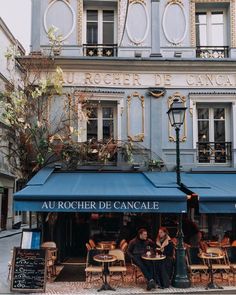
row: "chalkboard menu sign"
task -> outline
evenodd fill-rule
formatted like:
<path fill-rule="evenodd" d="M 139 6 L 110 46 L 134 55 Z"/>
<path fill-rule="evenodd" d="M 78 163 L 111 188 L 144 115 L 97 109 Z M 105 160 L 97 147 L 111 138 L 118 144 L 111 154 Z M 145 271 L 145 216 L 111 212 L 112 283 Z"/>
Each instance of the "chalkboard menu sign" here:
<path fill-rule="evenodd" d="M 13 255 L 11 283 L 11 291 L 26 292 L 32 293 L 33 292 L 45 292 L 46 280 L 46 253 L 45 249 L 23 249 L 15 247 Z"/>

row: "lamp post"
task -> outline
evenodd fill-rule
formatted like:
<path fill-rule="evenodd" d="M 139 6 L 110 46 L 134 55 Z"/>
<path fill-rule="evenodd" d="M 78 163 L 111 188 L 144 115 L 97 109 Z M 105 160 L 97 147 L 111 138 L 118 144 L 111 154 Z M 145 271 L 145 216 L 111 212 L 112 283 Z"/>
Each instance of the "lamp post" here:
<path fill-rule="evenodd" d="M 176 257 L 175 270 L 173 280 L 173 286 L 179 288 L 187 288 L 191 285 L 188 274 L 185 256 L 185 252 L 183 240 L 182 221 L 182 214 L 179 214 L 177 237 Z M 182 102 L 175 98 L 167 113 L 168 115 L 171 126 L 175 128 L 176 134 L 176 181 L 179 186 L 181 186 L 180 163 L 179 135 L 181 126 L 183 125 L 185 117 L 185 113 L 187 108 L 183 106 Z"/>

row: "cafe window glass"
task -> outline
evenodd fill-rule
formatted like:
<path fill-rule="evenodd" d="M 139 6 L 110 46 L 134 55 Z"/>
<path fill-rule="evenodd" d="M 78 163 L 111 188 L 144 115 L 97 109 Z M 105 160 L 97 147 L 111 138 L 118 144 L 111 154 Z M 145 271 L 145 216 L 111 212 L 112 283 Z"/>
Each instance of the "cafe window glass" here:
<path fill-rule="evenodd" d="M 227 163 L 227 152 L 230 133 L 229 130 L 229 113 L 228 108 L 224 106 L 217 105 L 212 107 L 204 106 L 199 106 L 197 109 L 197 117 L 198 139 L 198 157 L 199 163 Z"/>
<path fill-rule="evenodd" d="M 89 44 L 114 44 L 115 42 L 115 11 L 113 10 L 87 10 L 86 14 L 87 18 L 86 25 L 86 43 Z"/>
<path fill-rule="evenodd" d="M 209 46 L 213 47 L 222 46 L 226 46 L 227 44 L 226 21 L 225 22 L 226 17 L 225 12 L 224 10 L 200 10 L 196 12 L 195 20 L 196 38 L 196 46 Z"/>
<path fill-rule="evenodd" d="M 116 109 L 115 105 L 103 103 L 91 103 L 89 107 L 88 108 L 88 112 L 87 133 L 87 140 L 93 139 L 98 140 L 108 140 L 112 138 L 116 138 Z"/>

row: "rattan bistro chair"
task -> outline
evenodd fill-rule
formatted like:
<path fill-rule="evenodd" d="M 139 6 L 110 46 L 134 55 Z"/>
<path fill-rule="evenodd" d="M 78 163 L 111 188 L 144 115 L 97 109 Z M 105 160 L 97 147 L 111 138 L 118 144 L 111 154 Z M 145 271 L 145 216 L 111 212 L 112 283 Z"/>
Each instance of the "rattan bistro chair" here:
<path fill-rule="evenodd" d="M 203 274 L 207 275 L 208 271 L 208 267 L 202 259 L 200 259 L 198 255 L 199 253 L 199 248 L 197 247 L 189 247 L 186 252 L 186 256 L 187 264 L 190 275 L 191 282 L 194 283 L 194 278 L 195 276 L 199 276 L 200 280 L 201 283 L 202 281 L 202 276 Z"/>
<path fill-rule="evenodd" d="M 47 242 L 44 242 L 41 246 L 41 247 L 46 249 L 47 253 L 47 275 L 50 281 L 52 276 L 56 276 L 56 268 L 57 252 L 58 250 L 55 242 L 51 241 Z"/>
<path fill-rule="evenodd" d="M 223 282 L 223 273 L 226 273 L 227 281 L 228 279 L 228 283 L 230 286 L 230 276 L 231 268 L 225 252 L 221 248 L 213 247 L 209 247 L 208 249 L 207 247 L 206 253 L 211 254 L 209 253 L 215 254 L 221 256 L 223 256 L 223 258 L 218 260 L 214 260 L 214 264 L 213 262 L 212 265 L 213 272 L 220 272 L 222 280 Z"/>
<path fill-rule="evenodd" d="M 226 248 L 226 253 L 229 264 L 233 274 L 234 285 L 236 281 L 236 246 L 234 246 L 232 247 Z"/>
<path fill-rule="evenodd" d="M 124 239 L 122 239 L 119 244 L 119 248 L 122 249 L 123 244 L 128 242 Z"/>
<path fill-rule="evenodd" d="M 109 254 L 112 255 L 116 256 L 117 260 L 109 266 L 110 277 L 111 275 L 111 278 L 114 273 L 118 273 L 121 274 L 122 280 L 123 282 L 124 280 L 124 276 L 126 275 L 127 269 L 126 265 L 124 252 L 120 249 L 109 250 Z"/>
<path fill-rule="evenodd" d="M 93 239 L 89 239 L 89 243 L 92 249 L 95 249 L 96 247 L 96 245 Z"/>
<path fill-rule="evenodd" d="M 90 251 L 92 248 L 90 244 L 88 243 L 86 243 L 86 247 L 87 251 Z"/>
<path fill-rule="evenodd" d="M 93 257 L 99 253 L 98 250 L 92 249 L 88 251 L 87 252 L 86 265 L 85 269 L 86 277 L 86 281 L 87 283 L 92 281 L 93 274 L 94 275 L 99 275 L 99 279 L 100 277 L 101 279 L 103 270 L 103 266 L 101 263 L 94 261 Z"/>

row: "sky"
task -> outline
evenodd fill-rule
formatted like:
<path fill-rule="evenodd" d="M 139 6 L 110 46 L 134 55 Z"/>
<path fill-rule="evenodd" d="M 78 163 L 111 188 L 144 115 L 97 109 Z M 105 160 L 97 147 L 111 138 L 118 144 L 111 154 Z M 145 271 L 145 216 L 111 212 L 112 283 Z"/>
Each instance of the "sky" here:
<path fill-rule="evenodd" d="M 23 46 L 27 52 L 28 54 L 29 52 L 30 41 L 31 19 L 31 0 L 0 0 L 0 16 L 3 20 L 14 36 Z"/>

